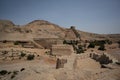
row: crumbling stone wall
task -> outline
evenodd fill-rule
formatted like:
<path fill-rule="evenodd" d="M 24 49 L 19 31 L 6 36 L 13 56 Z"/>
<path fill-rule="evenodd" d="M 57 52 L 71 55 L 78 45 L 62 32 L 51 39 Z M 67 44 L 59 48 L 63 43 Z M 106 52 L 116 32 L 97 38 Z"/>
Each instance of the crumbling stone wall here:
<path fill-rule="evenodd" d="M 70 45 L 64 45 L 60 44 L 62 45 L 52 45 L 52 47 L 51 51 L 52 55 L 61 56 L 67 55 L 71 55 L 73 52 L 73 47 Z"/>
<path fill-rule="evenodd" d="M 58 57 L 56 64 L 56 69 L 63 68 L 64 68 L 64 64 L 67 63 L 67 59 L 59 59 Z"/>
<path fill-rule="evenodd" d="M 26 59 L 27 55 L 31 54 L 35 54 L 33 55 L 38 56 L 36 52 L 32 52 L 24 50 L 18 50 L 11 49 L 7 50 L 0 50 L 0 60 L 8 61 L 11 60 L 18 60 L 22 58 L 22 59 Z M 23 52 L 25 55 L 23 58 L 21 55 Z"/>

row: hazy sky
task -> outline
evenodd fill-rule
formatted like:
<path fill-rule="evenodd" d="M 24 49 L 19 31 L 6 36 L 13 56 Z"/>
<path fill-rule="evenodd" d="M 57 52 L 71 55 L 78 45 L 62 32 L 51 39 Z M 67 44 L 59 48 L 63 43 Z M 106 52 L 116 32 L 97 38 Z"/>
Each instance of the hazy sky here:
<path fill-rule="evenodd" d="M 23 25 L 28 23 L 34 20 L 40 19 L 49 21 L 64 27 L 76 26 L 77 29 L 90 32 L 99 33 L 120 33 L 120 0 L 0 0 L 0 19 L 7 19 L 12 21 L 16 24 Z"/>

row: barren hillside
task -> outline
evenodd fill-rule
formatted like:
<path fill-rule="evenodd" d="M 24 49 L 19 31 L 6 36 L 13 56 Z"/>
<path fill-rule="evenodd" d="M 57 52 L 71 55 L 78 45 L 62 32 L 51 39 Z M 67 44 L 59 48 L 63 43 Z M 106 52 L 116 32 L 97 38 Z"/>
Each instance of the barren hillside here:
<path fill-rule="evenodd" d="M 50 22 L 43 20 L 35 20 L 27 24 L 22 26 L 18 26 L 13 23 L 13 22 L 6 20 L 0 20 L 0 40 L 33 40 L 35 38 L 55 38 L 66 39 L 64 38 L 69 39 L 74 39 L 76 38 L 74 32 L 70 29 L 72 28 L 68 29 L 64 28 Z M 114 41 L 119 40 L 120 40 L 120 34 L 96 34 L 82 31 L 78 30 L 76 31 L 79 33 L 82 40 L 88 40 L 103 39 L 110 39 Z"/>

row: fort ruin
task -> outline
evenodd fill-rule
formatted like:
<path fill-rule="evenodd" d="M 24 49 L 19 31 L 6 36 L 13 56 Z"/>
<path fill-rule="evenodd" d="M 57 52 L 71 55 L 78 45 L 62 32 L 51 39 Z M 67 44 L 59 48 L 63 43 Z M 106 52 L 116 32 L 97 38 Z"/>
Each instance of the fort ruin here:
<path fill-rule="evenodd" d="M 74 51 L 72 46 L 70 45 L 60 44 L 56 44 L 58 45 L 52 45 L 51 52 L 52 55 L 60 56 L 64 56 L 67 55 L 67 56 L 71 55 Z"/>

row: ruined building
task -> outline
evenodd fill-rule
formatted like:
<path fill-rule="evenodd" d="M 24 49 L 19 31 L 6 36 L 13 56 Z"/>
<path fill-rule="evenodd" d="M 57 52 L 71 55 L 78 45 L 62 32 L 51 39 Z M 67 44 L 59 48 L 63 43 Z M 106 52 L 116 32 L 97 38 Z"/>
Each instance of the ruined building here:
<path fill-rule="evenodd" d="M 51 52 L 52 55 L 61 56 L 67 55 L 71 55 L 73 52 L 73 47 L 70 45 L 60 44 L 56 44 L 58 45 L 52 45 Z"/>

